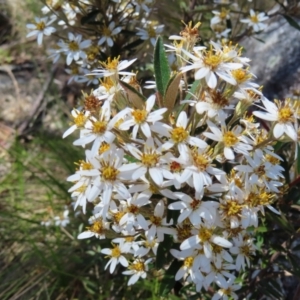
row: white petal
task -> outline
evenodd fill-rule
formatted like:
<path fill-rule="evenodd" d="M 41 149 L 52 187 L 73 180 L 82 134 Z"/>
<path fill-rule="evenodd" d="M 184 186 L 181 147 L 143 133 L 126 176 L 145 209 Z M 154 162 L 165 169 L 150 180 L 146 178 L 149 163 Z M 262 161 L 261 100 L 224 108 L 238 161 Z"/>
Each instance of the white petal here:
<path fill-rule="evenodd" d="M 222 247 L 229 248 L 233 246 L 233 244 L 227 240 L 219 236 L 213 236 L 211 239 L 211 241 L 217 245 L 221 246 Z"/>

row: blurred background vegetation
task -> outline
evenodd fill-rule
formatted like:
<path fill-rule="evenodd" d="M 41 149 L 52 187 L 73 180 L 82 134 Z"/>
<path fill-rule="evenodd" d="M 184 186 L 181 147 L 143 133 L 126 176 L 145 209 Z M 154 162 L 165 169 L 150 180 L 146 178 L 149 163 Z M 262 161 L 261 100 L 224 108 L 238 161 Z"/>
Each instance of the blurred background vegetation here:
<path fill-rule="evenodd" d="M 48 61 L 44 47 L 37 47 L 35 40 L 25 38 L 27 33 L 26 24 L 32 22 L 34 16 L 41 16 L 40 9 L 44 3 L 38 0 L 0 0 L 0 225 L 0 299 L 73 299 L 210 299 L 210 294 L 202 295 L 191 292 L 188 286 L 182 289 L 179 283 L 172 283 L 171 292 L 162 297 L 162 273 L 156 273 L 132 287 L 127 287 L 127 280 L 118 269 L 113 276 L 103 270 L 106 262 L 103 256 L 99 254 L 100 247 L 106 247 L 110 242 L 95 239 L 85 240 L 77 240 L 77 235 L 87 223 L 86 215 L 78 214 L 74 215 L 68 190 L 70 186 L 65 179 L 76 170 L 73 162 L 82 158 L 83 154 L 82 150 L 72 146 L 72 139 L 62 140 L 61 135 L 68 126 L 70 111 L 79 101 L 82 87 L 76 84 L 67 85 L 68 76 L 64 71 L 64 65 L 60 64 L 55 67 Z M 300 197 L 299 182 L 291 180 L 287 194 L 278 205 L 286 216 L 279 217 L 267 213 L 257 233 L 257 244 L 259 251 L 253 261 L 252 269 L 248 270 L 241 279 L 246 283 L 240 294 L 241 299 L 252 291 L 251 299 L 300 299 L 300 262 L 299 258 L 300 244 L 299 227 Z M 210 9 L 211 1 L 190 1 L 168 0 L 155 2 L 158 22 L 166 25 L 164 35 L 177 34 L 181 29 L 180 20 L 188 21 L 194 17 L 197 10 L 204 20 L 212 16 Z M 297 1 L 253 1 L 254 7 L 267 11 L 279 2 L 287 8 L 287 14 L 296 20 L 299 16 Z M 63 221 L 66 207 L 70 210 L 70 223 L 67 227 L 57 226 L 44 226 L 40 223 L 54 216 Z M 204 24 L 201 35 L 209 37 L 211 33 L 208 26 Z M 148 69 L 140 78 L 142 82 L 152 75 Z M 284 161 L 285 166 L 288 171 L 293 162 Z M 282 154 L 289 149 L 280 148 L 278 152 Z M 241 6 L 246 5 L 248 1 L 239 1 Z M 289 30 L 295 30 L 296 24 Z"/>

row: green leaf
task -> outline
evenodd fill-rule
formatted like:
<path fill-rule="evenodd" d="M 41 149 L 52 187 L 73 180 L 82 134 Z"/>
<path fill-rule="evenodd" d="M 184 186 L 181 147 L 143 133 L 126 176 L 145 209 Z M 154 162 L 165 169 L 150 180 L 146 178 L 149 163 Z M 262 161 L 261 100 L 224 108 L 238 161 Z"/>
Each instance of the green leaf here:
<path fill-rule="evenodd" d="M 286 20 L 289 24 L 291 26 L 298 30 L 300 30 L 300 26 L 297 21 L 290 16 L 288 15 L 282 14 L 282 15 Z"/>
<path fill-rule="evenodd" d="M 147 99 L 140 93 L 137 90 L 127 83 L 123 81 L 120 81 L 120 85 L 124 88 L 128 96 L 128 99 L 131 104 L 136 108 L 139 109 L 143 109 L 144 106 Z"/>
<path fill-rule="evenodd" d="M 159 93 L 163 96 L 165 95 L 170 77 L 170 69 L 168 61 L 166 55 L 162 39 L 161 37 L 158 37 L 155 47 L 154 54 L 154 70 L 157 88 Z"/>
<path fill-rule="evenodd" d="M 169 262 L 171 258 L 173 258 L 169 251 L 171 249 L 173 242 L 172 242 L 173 240 L 171 236 L 166 236 L 166 234 L 163 242 L 159 244 L 157 251 L 156 265 L 156 269 L 159 270 L 163 268 L 163 266 Z"/>
<path fill-rule="evenodd" d="M 295 233 L 295 229 L 294 228 L 282 213 L 280 216 L 279 216 L 273 213 L 268 213 L 270 212 L 266 213 L 266 216 L 280 227 L 285 230 L 291 233 Z"/>
<path fill-rule="evenodd" d="M 181 262 L 176 259 L 175 258 L 166 272 L 160 284 L 159 293 L 159 295 L 164 296 L 165 296 L 171 291 L 174 286 L 175 282 L 175 275 L 179 269 L 182 265 L 182 262 Z"/>
<path fill-rule="evenodd" d="M 182 74 L 176 74 L 169 80 L 164 100 L 164 105 L 167 109 L 168 107 L 168 112 L 170 113 L 174 107 L 178 92 L 179 88 L 180 81 L 182 76 Z"/>

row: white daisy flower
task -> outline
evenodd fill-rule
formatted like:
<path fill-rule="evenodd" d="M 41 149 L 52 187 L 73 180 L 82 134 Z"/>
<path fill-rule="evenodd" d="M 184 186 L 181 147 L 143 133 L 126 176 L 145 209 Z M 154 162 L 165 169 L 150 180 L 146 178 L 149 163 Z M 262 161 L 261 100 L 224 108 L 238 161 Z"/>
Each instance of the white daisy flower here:
<path fill-rule="evenodd" d="M 210 223 L 214 223 L 216 217 L 217 211 L 219 204 L 218 202 L 210 201 L 202 201 L 203 193 L 197 193 L 196 191 L 195 197 L 191 198 L 189 195 L 178 192 L 173 193 L 182 201 L 173 202 L 167 207 L 172 210 L 180 210 L 180 214 L 178 218 L 177 222 L 181 223 L 188 217 L 193 225 L 199 225 L 203 223 L 202 219 Z"/>
<path fill-rule="evenodd" d="M 212 300 L 220 300 L 218 299 L 225 300 L 230 300 L 228 299 L 238 300 L 239 298 L 235 291 L 239 290 L 241 287 L 241 285 L 237 284 L 233 284 L 234 280 L 233 278 L 229 278 L 229 279 L 227 282 L 227 288 L 221 288 L 213 295 Z"/>
<path fill-rule="evenodd" d="M 230 252 L 235 255 L 237 255 L 235 263 L 236 267 L 237 272 L 241 270 L 245 271 L 246 265 L 250 268 L 250 256 L 251 258 L 255 254 L 256 248 L 253 243 L 253 240 L 250 238 L 246 239 L 241 235 L 240 234 L 237 238 L 233 238 L 234 247 L 230 248 Z"/>
<path fill-rule="evenodd" d="M 264 106 L 266 112 L 258 111 L 254 111 L 253 114 L 258 118 L 270 121 L 275 122 L 275 125 L 273 129 L 273 134 L 276 139 L 279 139 L 284 133 L 292 139 L 292 140 L 297 141 L 298 137 L 297 133 L 298 129 L 297 116 L 297 108 L 292 105 L 291 101 L 287 100 L 284 102 L 276 101 L 273 103 L 265 98 L 261 100 Z"/>
<path fill-rule="evenodd" d="M 151 44 L 154 46 L 155 46 L 156 40 L 158 35 L 162 33 L 164 28 L 164 25 L 159 25 L 155 26 L 150 22 L 148 22 L 145 26 L 145 28 L 138 28 L 137 26 L 138 32 L 135 34 L 138 36 L 143 40 L 150 40 Z"/>
<path fill-rule="evenodd" d="M 235 269 L 235 265 L 231 264 L 226 264 L 222 262 L 217 264 L 212 263 L 213 265 L 210 271 L 205 277 L 203 283 L 204 287 L 208 288 L 214 282 L 221 288 L 225 289 L 229 289 L 229 284 L 227 280 L 229 279 L 233 282 L 234 281 L 236 277 L 231 273 L 228 271 Z"/>
<path fill-rule="evenodd" d="M 115 27 L 115 23 L 113 20 L 109 25 L 108 27 L 106 26 L 103 27 L 101 31 L 102 35 L 98 43 L 98 45 L 101 45 L 106 42 L 106 43 L 108 47 L 112 47 L 114 43 L 112 38 L 115 34 L 116 35 L 121 32 L 122 28 L 120 27 Z"/>
<path fill-rule="evenodd" d="M 230 73 L 231 70 L 238 69 L 244 66 L 240 63 L 231 62 L 238 56 L 238 52 L 234 50 L 224 53 L 219 45 L 213 42 L 209 42 L 212 46 L 211 50 L 204 51 L 202 47 L 195 47 L 193 48 L 195 55 L 192 54 L 184 50 L 182 50 L 187 56 L 189 58 L 193 61 L 190 65 L 182 67 L 181 70 L 182 72 L 186 72 L 190 70 L 195 70 L 195 80 L 205 78 L 206 82 L 209 87 L 213 89 L 217 86 L 218 80 L 217 76 L 223 80 L 233 85 L 236 85 L 236 81 Z"/>
<path fill-rule="evenodd" d="M 125 230 L 129 232 L 135 232 L 134 228 L 138 229 L 142 228 L 144 230 L 148 230 L 148 223 L 141 212 L 140 213 L 140 208 L 147 205 L 151 203 L 151 202 L 148 197 L 143 194 L 140 194 L 136 193 L 131 197 L 129 197 L 126 201 L 121 199 L 120 203 L 124 208 L 125 213 L 120 220 L 119 224 L 122 226 L 125 226 Z"/>
<path fill-rule="evenodd" d="M 107 144 L 111 144 L 115 138 L 115 135 L 111 132 L 115 124 L 116 120 L 115 118 L 111 119 L 110 106 L 108 105 L 103 105 L 100 111 L 98 120 L 94 117 L 89 117 L 84 126 L 84 129 L 81 129 L 80 134 L 80 138 L 74 141 L 73 144 L 77 146 L 84 146 L 89 143 L 93 142 L 92 153 L 96 154 L 102 142 L 106 142 Z"/>
<path fill-rule="evenodd" d="M 71 114 L 73 118 L 74 125 L 73 125 L 63 134 L 63 138 L 64 138 L 71 134 L 76 130 L 79 129 L 83 129 L 88 119 L 90 113 L 87 110 L 86 112 L 78 111 L 77 109 L 73 109 L 71 113 Z"/>
<path fill-rule="evenodd" d="M 152 260 L 152 258 L 150 258 L 145 261 L 145 260 L 141 258 L 137 258 L 131 263 L 127 271 L 122 272 L 122 274 L 127 275 L 132 275 L 128 282 L 128 286 L 135 284 L 135 283 L 141 278 L 145 279 L 147 275 L 147 272 L 149 268 L 148 265 Z"/>
<path fill-rule="evenodd" d="M 128 150 L 139 162 L 135 163 L 131 163 L 132 169 L 134 171 L 132 174 L 132 179 L 136 180 L 141 177 L 148 173 L 153 181 L 159 186 L 163 186 L 163 179 L 164 177 L 169 179 L 174 177 L 170 173 L 165 166 L 166 162 L 164 158 L 160 149 L 155 146 L 153 138 L 148 138 L 146 142 L 144 147 L 144 151 L 142 152 L 137 148 L 129 144 L 125 144 Z"/>
<path fill-rule="evenodd" d="M 109 270 L 111 274 L 113 273 L 116 267 L 119 263 L 125 267 L 128 267 L 129 264 L 127 260 L 123 254 L 129 253 L 130 247 L 127 243 L 122 244 L 121 242 L 120 244 L 116 245 L 113 244 L 113 248 L 112 249 L 108 248 L 105 248 L 100 251 L 102 253 L 111 257 L 107 264 L 106 263 L 105 269 L 107 269 L 109 265 L 110 267 L 110 269 Z"/>
<path fill-rule="evenodd" d="M 240 22 L 248 24 L 248 27 L 252 27 L 255 32 L 258 32 L 264 30 L 267 26 L 267 25 L 263 23 L 265 21 L 270 18 L 263 12 L 261 13 L 255 13 L 253 9 L 250 9 L 250 17 L 245 19 L 241 19 Z"/>
<path fill-rule="evenodd" d="M 197 137 L 191 136 L 187 127 L 189 122 L 185 111 L 182 111 L 179 115 L 177 119 L 176 124 L 174 128 L 166 124 L 159 123 L 160 126 L 153 125 L 151 128 L 152 129 L 161 135 L 169 138 L 170 139 L 161 146 L 163 150 L 168 150 L 172 148 L 176 145 L 180 154 L 183 156 L 188 156 L 188 146 L 186 145 L 195 146 L 201 148 L 207 148 L 207 143 Z"/>
<path fill-rule="evenodd" d="M 213 140 L 220 142 L 224 144 L 224 155 L 226 159 L 231 160 L 235 158 L 234 152 L 239 153 L 246 155 L 250 155 L 248 151 L 252 149 L 252 146 L 248 144 L 249 142 L 247 138 L 242 134 L 242 129 L 240 126 L 236 126 L 232 131 L 228 131 L 224 125 L 223 128 L 223 132 L 218 128 L 216 124 L 208 120 L 207 123 L 212 133 L 208 132 L 202 133 L 207 137 Z"/>
<path fill-rule="evenodd" d="M 109 57 L 106 62 L 101 62 L 102 68 L 98 69 L 92 71 L 92 75 L 99 75 L 104 77 L 111 76 L 113 77 L 113 80 L 118 80 L 118 75 L 136 75 L 135 73 L 122 71 L 123 70 L 130 66 L 130 65 L 136 61 L 136 59 L 119 61 L 119 57 L 112 59 Z"/>
<path fill-rule="evenodd" d="M 166 217 L 163 217 L 164 213 L 164 209 L 165 207 L 164 203 L 161 199 L 155 207 L 154 212 L 154 213 L 149 219 L 150 223 L 149 226 L 149 230 L 146 234 L 150 239 L 154 239 L 157 236 L 158 239 L 161 243 L 164 239 L 164 234 L 168 234 L 172 235 L 176 232 L 174 228 L 169 228 L 168 226 L 172 225 L 174 221 L 167 222 L 167 221 Z"/>
<path fill-rule="evenodd" d="M 80 239 L 84 239 L 88 238 L 95 237 L 99 239 L 104 239 L 106 238 L 105 234 L 109 229 L 109 222 L 105 221 L 101 218 L 90 217 L 90 222 L 92 223 L 91 226 L 87 227 L 87 230 L 79 234 L 77 238 Z"/>
<path fill-rule="evenodd" d="M 183 264 L 179 269 L 175 275 L 175 279 L 176 281 L 180 280 L 185 277 L 185 278 L 189 276 L 193 282 L 200 281 L 201 281 L 205 278 L 199 269 L 195 264 L 195 258 L 197 255 L 197 251 L 191 249 L 180 251 L 179 251 L 175 249 L 170 249 L 170 253 L 177 259 L 183 261 Z"/>
<path fill-rule="evenodd" d="M 78 34 L 76 37 L 73 33 L 68 32 L 68 41 L 65 42 L 61 41 L 58 44 L 59 46 L 65 54 L 66 56 L 66 61 L 67 65 L 71 64 L 73 60 L 77 61 L 81 58 L 84 59 L 86 58 L 86 54 L 83 50 L 91 46 L 91 40 L 86 40 L 82 41 L 82 35 Z"/>
<path fill-rule="evenodd" d="M 154 123 L 162 119 L 163 119 L 163 115 L 167 110 L 167 108 L 162 108 L 151 112 L 155 104 L 156 96 L 152 95 L 146 100 L 146 107 L 143 109 L 135 109 L 127 108 L 124 110 L 128 112 L 128 119 L 127 119 L 119 125 L 119 129 L 127 131 L 133 126 L 132 135 L 133 139 L 137 138 L 139 128 L 147 138 L 151 137 L 151 131 L 149 123 Z M 123 113 L 122 111 L 119 113 Z"/>
<path fill-rule="evenodd" d="M 48 17 L 39 18 L 35 17 L 35 23 L 33 24 L 27 24 L 26 27 L 32 31 L 28 33 L 26 37 L 37 36 L 37 41 L 38 45 L 42 45 L 43 35 L 49 36 L 54 32 L 57 30 L 53 27 L 49 27 L 49 25 L 56 21 L 56 17 L 55 15 L 51 17 L 49 21 L 48 22 Z"/>
<path fill-rule="evenodd" d="M 113 190 L 117 192 L 124 199 L 129 198 L 130 195 L 123 181 L 129 180 L 131 178 L 131 174 L 132 168 L 130 164 L 123 164 L 124 151 L 121 149 L 117 149 L 111 145 L 110 149 L 102 154 L 100 157 L 92 161 L 94 169 L 85 171 L 84 175 L 88 177 L 90 173 L 93 177 L 96 169 L 99 175 L 95 177 L 93 181 L 93 186 L 88 196 L 89 201 L 93 201 L 98 195 L 102 194 L 102 200 L 104 205 L 108 207 L 110 202 Z"/>
<path fill-rule="evenodd" d="M 188 158 L 184 157 L 174 158 L 175 161 L 182 165 L 183 169 L 184 169 L 181 176 L 181 183 L 186 183 L 192 187 L 195 188 L 196 192 L 201 193 L 205 187 L 212 185 L 212 180 L 211 175 L 221 175 L 225 172 L 216 168 L 212 167 L 211 163 L 212 161 L 212 154 L 211 150 L 201 148 L 197 148 L 189 151 Z"/>
<path fill-rule="evenodd" d="M 225 21 L 230 19 L 230 10 L 226 10 L 225 8 L 222 8 L 221 11 L 217 11 L 213 10 L 212 12 L 215 16 L 211 19 L 210 24 L 213 25 L 220 23 L 227 22 Z"/>
<path fill-rule="evenodd" d="M 230 248 L 234 245 L 233 244 L 223 237 L 219 236 L 214 233 L 215 229 L 214 225 L 209 223 L 207 224 L 203 224 L 199 226 L 194 226 L 196 227 L 192 231 L 194 235 L 190 237 L 181 243 L 180 248 L 182 250 L 193 249 L 198 246 L 196 245 L 200 245 L 203 247 L 204 253 L 207 258 L 211 258 L 213 255 L 212 249 L 212 244 L 215 244 L 222 247 L 226 248 Z"/>
<path fill-rule="evenodd" d="M 282 186 L 283 184 L 279 178 L 284 178 L 283 172 L 284 168 L 278 164 L 273 165 L 269 162 L 263 157 L 254 153 L 253 158 L 246 154 L 245 158 L 248 164 L 244 165 L 238 165 L 234 167 L 234 170 L 237 170 L 239 174 L 243 175 L 244 172 L 245 178 L 246 186 L 251 187 L 255 186 L 262 187 L 267 187 L 271 191 L 278 193 L 279 192 L 278 187 Z"/>

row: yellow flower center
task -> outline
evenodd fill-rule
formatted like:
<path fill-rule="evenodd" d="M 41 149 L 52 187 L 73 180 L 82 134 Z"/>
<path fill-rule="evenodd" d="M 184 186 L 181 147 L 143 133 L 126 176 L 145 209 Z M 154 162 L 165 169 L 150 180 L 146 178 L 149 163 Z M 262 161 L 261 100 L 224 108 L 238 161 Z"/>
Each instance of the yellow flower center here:
<path fill-rule="evenodd" d="M 84 160 L 80 160 L 79 163 L 80 166 L 82 170 L 89 170 L 93 169 L 93 167 L 91 163 L 83 161 Z"/>
<path fill-rule="evenodd" d="M 207 52 L 205 57 L 204 60 L 204 64 L 209 67 L 213 70 L 217 68 L 223 60 L 221 56 L 222 55 L 217 54 L 213 54 L 212 50 L 211 50 Z"/>
<path fill-rule="evenodd" d="M 154 194 L 158 194 L 159 193 L 159 189 L 154 185 L 150 183 L 149 188 L 150 191 Z"/>
<path fill-rule="evenodd" d="M 240 247 L 240 251 L 244 256 L 249 257 L 251 254 L 251 249 L 249 245 L 248 244 L 244 244 L 244 245 Z"/>
<path fill-rule="evenodd" d="M 72 118 L 75 120 L 73 120 L 76 126 L 80 128 L 84 126 L 87 120 L 87 118 L 84 114 L 83 112 L 79 112 L 77 116 Z"/>
<path fill-rule="evenodd" d="M 145 271 L 145 265 L 143 261 L 137 261 L 133 263 L 130 267 L 130 269 L 134 270 L 138 272 L 142 272 Z"/>
<path fill-rule="evenodd" d="M 102 142 L 98 150 L 98 154 L 100 155 L 109 150 L 110 149 L 110 145 L 105 142 Z"/>
<path fill-rule="evenodd" d="M 78 65 L 74 65 L 72 66 L 71 67 L 71 74 L 73 75 L 77 75 L 81 72 L 79 72 L 79 68 Z"/>
<path fill-rule="evenodd" d="M 141 160 L 142 164 L 148 167 L 149 169 L 149 167 L 153 167 L 157 165 L 159 161 L 159 155 L 156 153 L 150 153 L 146 154 L 142 154 Z"/>
<path fill-rule="evenodd" d="M 256 14 L 252 16 L 251 15 L 250 20 L 254 23 L 259 23 L 258 17 Z"/>
<path fill-rule="evenodd" d="M 117 258 L 121 256 L 121 251 L 119 247 L 120 246 L 116 246 L 110 251 L 112 251 L 111 253 L 111 257 Z"/>
<path fill-rule="evenodd" d="M 153 240 L 151 241 L 145 241 L 145 243 L 144 243 L 146 248 L 153 248 L 155 246 L 156 242 L 157 241 Z"/>
<path fill-rule="evenodd" d="M 289 106 L 286 106 L 282 108 L 278 111 L 278 120 L 280 123 L 284 123 L 291 122 L 293 119 L 293 114 L 294 116 L 293 112 Z"/>
<path fill-rule="evenodd" d="M 210 240 L 212 236 L 212 230 L 205 227 L 202 227 L 199 229 L 198 236 L 202 242 L 205 242 Z"/>
<path fill-rule="evenodd" d="M 226 20 L 227 16 L 229 12 L 229 11 L 224 8 L 222 8 L 220 14 L 219 15 L 220 19 L 225 20 Z"/>
<path fill-rule="evenodd" d="M 111 77 L 105 77 L 104 80 L 99 81 L 101 82 L 101 86 L 106 87 L 104 88 L 108 91 L 114 86 L 115 86 L 114 82 L 112 81 Z"/>
<path fill-rule="evenodd" d="M 147 28 L 147 30 L 149 38 L 155 38 L 156 36 L 156 32 L 153 26 L 151 25 L 150 24 Z"/>
<path fill-rule="evenodd" d="M 217 254 L 220 254 L 222 252 L 223 248 L 221 246 L 214 244 L 212 244 L 212 251 Z"/>
<path fill-rule="evenodd" d="M 40 31 L 43 31 L 44 30 L 46 26 L 44 22 L 42 21 L 38 23 L 36 23 L 36 29 Z"/>
<path fill-rule="evenodd" d="M 86 228 L 89 230 L 98 234 L 103 234 L 104 230 L 103 224 L 102 221 L 98 221 L 94 222 L 92 226 Z"/>
<path fill-rule="evenodd" d="M 102 176 L 105 180 L 111 181 L 115 181 L 117 179 L 117 175 L 121 172 L 112 166 L 103 166 L 101 170 Z"/>
<path fill-rule="evenodd" d="M 80 48 L 79 47 L 78 43 L 74 41 L 71 41 L 71 43 L 70 41 L 68 45 L 69 49 L 69 50 L 74 52 L 79 51 Z"/>
<path fill-rule="evenodd" d="M 194 258 L 190 256 L 190 257 L 185 258 L 184 261 L 183 265 L 187 268 L 191 268 L 193 265 Z"/>
<path fill-rule="evenodd" d="M 239 84 L 244 82 L 252 77 L 251 74 L 248 73 L 247 70 L 243 69 L 239 69 L 235 70 L 232 70 L 231 73 L 234 78 L 237 82 Z"/>
<path fill-rule="evenodd" d="M 232 289 L 230 287 L 227 289 L 221 289 L 222 294 L 225 295 L 230 296 L 232 293 Z"/>
<path fill-rule="evenodd" d="M 239 140 L 238 139 L 234 133 L 230 131 L 229 131 L 225 133 L 223 137 L 223 140 L 225 147 L 231 147 L 235 145 Z"/>
<path fill-rule="evenodd" d="M 151 223 L 157 226 L 160 226 L 161 224 L 162 219 L 159 217 L 152 215 L 154 216 L 150 216 L 150 219 Z"/>
<path fill-rule="evenodd" d="M 262 192 L 258 194 L 251 192 L 245 200 L 245 201 L 249 207 L 256 207 L 260 205 L 267 205 L 271 203 L 274 197 L 272 194 L 266 192 Z"/>
<path fill-rule="evenodd" d="M 243 207 L 243 205 L 240 205 L 237 201 L 233 200 L 227 200 L 226 203 L 220 204 L 220 209 L 223 210 L 225 216 L 223 217 L 227 217 L 240 215 L 240 213 Z"/>
<path fill-rule="evenodd" d="M 137 110 L 133 110 L 132 115 L 134 119 L 137 124 L 141 124 L 146 121 L 148 112 L 145 110 L 135 109 Z"/>
<path fill-rule="evenodd" d="M 102 28 L 102 35 L 108 37 L 110 37 L 112 32 L 111 31 L 109 27 L 105 26 Z"/>
<path fill-rule="evenodd" d="M 120 56 L 116 57 L 112 59 L 109 57 L 108 56 L 107 62 L 100 62 L 103 67 L 108 70 L 117 70 L 118 64 L 119 64 L 119 60 Z"/>
<path fill-rule="evenodd" d="M 96 134 L 101 134 L 105 133 L 107 126 L 107 122 L 101 121 L 97 121 L 93 122 L 93 125 L 92 132 Z"/>
<path fill-rule="evenodd" d="M 116 212 L 118 213 L 113 213 L 113 218 L 116 223 L 119 224 L 119 223 L 121 219 L 125 214 L 125 212 Z"/>
<path fill-rule="evenodd" d="M 205 171 L 207 167 L 208 167 L 210 162 L 205 155 L 200 154 L 196 153 L 193 153 L 192 156 L 194 164 L 200 171 Z"/>
<path fill-rule="evenodd" d="M 176 143 L 180 143 L 184 141 L 188 138 L 189 134 L 183 127 L 175 127 L 171 132 L 171 136 L 172 140 Z"/>

